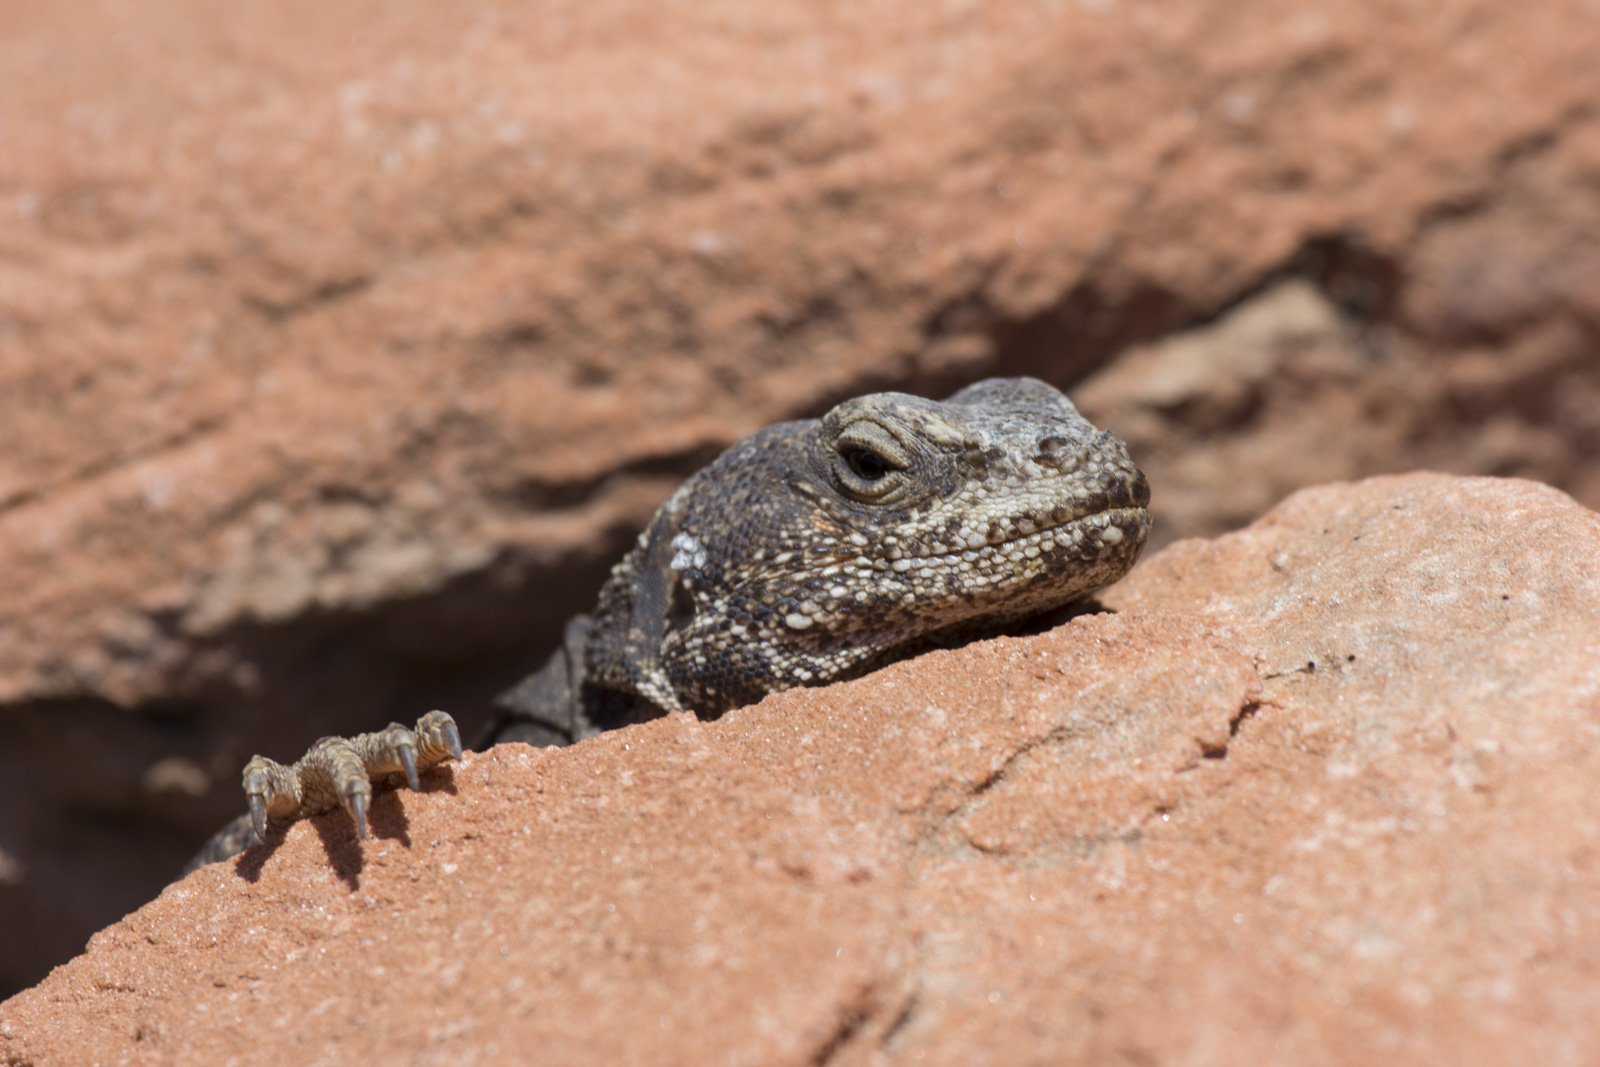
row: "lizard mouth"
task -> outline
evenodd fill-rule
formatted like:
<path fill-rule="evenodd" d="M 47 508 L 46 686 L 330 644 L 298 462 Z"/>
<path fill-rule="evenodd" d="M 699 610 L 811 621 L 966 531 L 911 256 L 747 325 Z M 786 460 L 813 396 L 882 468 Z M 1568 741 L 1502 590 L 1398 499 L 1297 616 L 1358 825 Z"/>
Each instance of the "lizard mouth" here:
<path fill-rule="evenodd" d="M 942 548 L 936 551 L 913 554 L 890 555 L 890 569 L 903 573 L 937 562 L 956 560 L 971 562 L 1000 555 L 1012 558 L 1019 563 L 1066 551 L 1081 559 L 1086 555 L 1110 558 L 1114 553 L 1135 551 L 1143 544 L 1149 527 L 1149 510 L 1140 506 L 1113 506 L 1075 516 L 1008 537 Z"/>
<path fill-rule="evenodd" d="M 1080 530 L 1103 545 L 1111 546 L 1126 543 L 1142 543 L 1149 526 L 1149 516 L 1147 508 L 1135 506 L 1120 506 L 1103 509 L 1078 518 L 1044 532 L 1058 532 L 1064 529 Z"/>
<path fill-rule="evenodd" d="M 1148 509 L 1136 506 L 1115 506 L 1088 513 L 1042 529 L 988 546 L 991 551 L 1009 556 L 1020 550 L 1024 559 L 1033 558 L 1034 554 L 1042 555 L 1053 546 L 1056 551 L 1077 549 L 1077 554 L 1108 556 L 1120 551 L 1133 551 L 1143 544 L 1149 525 Z"/>

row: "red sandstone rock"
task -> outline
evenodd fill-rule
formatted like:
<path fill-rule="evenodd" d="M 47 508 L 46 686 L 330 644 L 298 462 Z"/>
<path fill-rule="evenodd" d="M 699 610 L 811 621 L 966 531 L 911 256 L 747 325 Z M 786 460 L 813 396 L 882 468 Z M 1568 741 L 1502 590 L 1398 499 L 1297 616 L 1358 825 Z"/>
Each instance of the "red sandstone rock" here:
<path fill-rule="evenodd" d="M 1089 415 L 1131 436 L 1155 486 L 1159 538 L 1221 532 L 1307 483 L 1417 467 L 1538 477 L 1600 504 L 1600 289 L 1600 69 L 1586 0 L 1305 5 L 1284 0 L 816 6 L 734 0 L 432 3 L 147 1 L 0 5 L 0 794 L 0 990 L 31 982 L 110 918 L 147 899 L 205 835 L 238 810 L 237 769 L 253 751 L 291 758 L 312 739 L 448 706 L 466 719 L 534 663 L 676 479 L 743 432 L 873 386 L 940 393 L 984 374 L 1029 372 L 1081 390 Z"/>
<path fill-rule="evenodd" d="M 1238 535 L 1175 545 L 1140 567 L 1112 598 L 1120 614 L 1084 617 L 1035 638 L 992 640 L 892 667 L 854 683 L 779 695 L 710 724 L 675 716 L 550 753 L 509 745 L 473 756 L 425 793 L 385 795 L 364 850 L 336 815 L 293 827 L 280 847 L 200 871 L 94 939 L 86 953 L 0 1008 L 0 1054 L 8 1063 L 376 1060 L 737 1063 L 1587 1063 L 1600 1048 L 1600 601 L 1600 517 L 1533 483 L 1417 475 L 1304 491 Z"/>

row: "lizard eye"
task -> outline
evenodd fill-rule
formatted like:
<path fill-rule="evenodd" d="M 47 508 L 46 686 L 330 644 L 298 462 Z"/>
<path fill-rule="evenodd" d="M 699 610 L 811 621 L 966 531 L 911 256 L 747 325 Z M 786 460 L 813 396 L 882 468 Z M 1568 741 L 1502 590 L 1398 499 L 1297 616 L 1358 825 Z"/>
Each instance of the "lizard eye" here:
<path fill-rule="evenodd" d="M 885 477 L 891 468 L 890 462 L 878 453 L 869 449 L 856 447 L 843 451 L 843 457 L 853 473 L 864 481 L 875 482 Z"/>
<path fill-rule="evenodd" d="M 887 504 L 903 494 L 916 456 L 889 431 L 874 421 L 859 420 L 838 433 L 831 442 L 835 484 L 847 495 L 862 503 Z"/>

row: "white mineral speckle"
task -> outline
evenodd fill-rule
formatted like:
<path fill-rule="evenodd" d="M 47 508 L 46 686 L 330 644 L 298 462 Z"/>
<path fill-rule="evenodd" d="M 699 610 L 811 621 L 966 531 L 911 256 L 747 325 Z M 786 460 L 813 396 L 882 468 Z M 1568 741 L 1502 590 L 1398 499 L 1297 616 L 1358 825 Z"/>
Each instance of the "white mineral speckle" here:
<path fill-rule="evenodd" d="M 686 532 L 681 532 L 674 536 L 671 545 L 675 553 L 669 565 L 676 571 L 704 568 L 708 559 L 708 555 L 703 545 L 692 535 Z"/>

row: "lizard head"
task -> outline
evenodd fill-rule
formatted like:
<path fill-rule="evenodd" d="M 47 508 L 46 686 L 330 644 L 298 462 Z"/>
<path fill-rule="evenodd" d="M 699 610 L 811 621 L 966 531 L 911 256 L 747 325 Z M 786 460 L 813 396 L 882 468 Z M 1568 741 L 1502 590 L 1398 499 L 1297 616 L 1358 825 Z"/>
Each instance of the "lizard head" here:
<path fill-rule="evenodd" d="M 895 393 L 873 394 L 841 403 L 820 419 L 770 426 L 732 447 L 675 493 L 637 546 L 628 578 L 633 656 L 655 656 L 653 700 L 669 685 L 681 705 L 712 713 L 753 701 L 769 691 L 849 677 L 950 633 L 974 633 L 1064 605 L 1118 579 L 1134 564 L 1149 531 L 1149 486 L 1119 439 L 1090 425 L 1059 390 L 1034 379 L 992 379 L 964 389 L 941 402 Z"/>
<path fill-rule="evenodd" d="M 1149 485 L 1120 439 L 1089 424 L 1061 391 L 1034 379 L 994 379 L 966 388 L 941 403 L 889 392 L 840 403 L 812 431 L 807 468 L 793 480 L 794 490 L 811 501 L 812 563 L 823 560 L 870 590 L 842 588 L 843 606 L 871 608 L 907 619 L 907 628 L 925 631 L 976 620 L 1004 620 L 1062 605 L 1114 581 L 1133 565 L 1149 531 Z M 817 625 L 838 612 L 818 603 Z"/>

